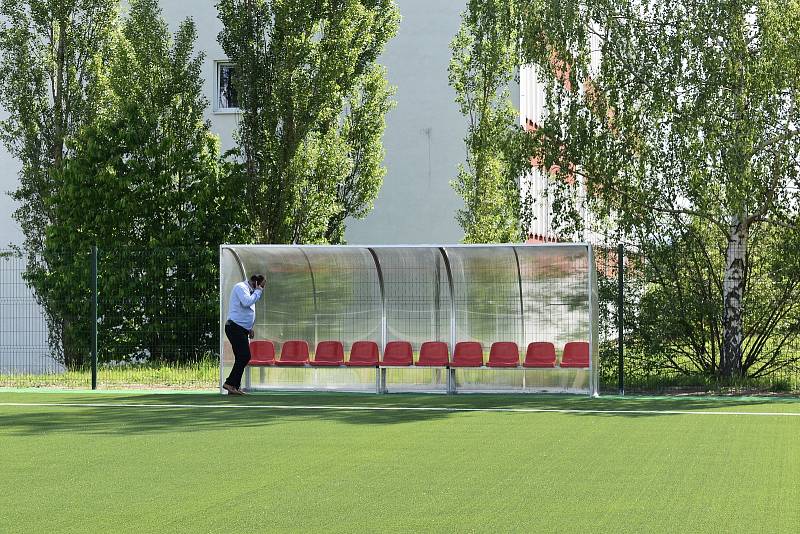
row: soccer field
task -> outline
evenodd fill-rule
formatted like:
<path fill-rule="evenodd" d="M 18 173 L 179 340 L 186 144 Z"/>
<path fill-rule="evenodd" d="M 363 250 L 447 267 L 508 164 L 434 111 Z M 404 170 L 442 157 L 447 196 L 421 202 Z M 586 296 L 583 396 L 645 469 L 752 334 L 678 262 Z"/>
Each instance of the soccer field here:
<path fill-rule="evenodd" d="M 757 398 L 676 398 L 535 396 L 267 394 L 236 398 L 205 394 L 0 392 L 0 532 L 164 532 L 363 531 L 674 532 L 796 532 L 800 523 L 800 401 Z"/>

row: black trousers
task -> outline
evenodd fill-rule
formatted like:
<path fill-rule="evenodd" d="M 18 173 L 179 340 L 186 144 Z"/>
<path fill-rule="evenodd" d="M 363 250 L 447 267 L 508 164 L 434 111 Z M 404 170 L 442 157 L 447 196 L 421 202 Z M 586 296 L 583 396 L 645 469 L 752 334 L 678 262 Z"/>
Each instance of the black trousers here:
<path fill-rule="evenodd" d="M 235 358 L 233 367 L 225 383 L 238 389 L 241 387 L 241 379 L 244 371 L 251 358 L 249 343 L 249 331 L 232 321 L 227 321 L 225 327 L 225 333 L 232 346 Z"/>

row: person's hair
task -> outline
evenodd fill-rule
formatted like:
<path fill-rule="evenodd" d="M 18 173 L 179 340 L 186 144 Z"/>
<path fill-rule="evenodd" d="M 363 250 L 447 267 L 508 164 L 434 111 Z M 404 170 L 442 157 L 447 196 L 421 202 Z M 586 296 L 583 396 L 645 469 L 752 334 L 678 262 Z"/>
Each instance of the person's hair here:
<path fill-rule="evenodd" d="M 265 279 L 264 275 L 258 274 L 253 274 L 250 278 L 250 279 L 253 283 L 257 285 L 262 283 Z"/>

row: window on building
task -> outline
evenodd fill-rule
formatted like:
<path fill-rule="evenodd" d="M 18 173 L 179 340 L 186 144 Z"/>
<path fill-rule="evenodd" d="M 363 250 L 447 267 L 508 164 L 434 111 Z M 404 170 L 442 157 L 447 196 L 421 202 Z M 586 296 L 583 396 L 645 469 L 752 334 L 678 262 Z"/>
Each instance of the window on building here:
<path fill-rule="evenodd" d="M 237 110 L 239 106 L 238 95 L 232 83 L 236 75 L 236 69 L 234 64 L 230 63 L 217 63 L 217 110 Z"/>

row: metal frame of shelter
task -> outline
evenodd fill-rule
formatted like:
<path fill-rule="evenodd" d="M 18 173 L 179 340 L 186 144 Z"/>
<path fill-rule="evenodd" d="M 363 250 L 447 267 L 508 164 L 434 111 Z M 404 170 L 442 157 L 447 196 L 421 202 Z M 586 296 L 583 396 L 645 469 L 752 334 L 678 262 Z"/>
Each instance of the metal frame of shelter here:
<path fill-rule="evenodd" d="M 360 370 L 349 367 L 318 368 L 308 365 L 297 368 L 259 368 L 256 384 L 252 378 L 253 368 L 246 369 L 245 380 L 250 390 L 422 391 L 445 392 L 566 392 L 598 395 L 598 321 L 597 278 L 592 245 L 586 243 L 568 244 L 551 243 L 531 245 L 516 244 L 496 245 L 220 245 L 220 388 L 232 363 L 232 352 L 223 332 L 232 285 L 257 272 L 267 276 L 266 292 L 257 305 L 256 338 L 271 340 L 277 344 L 294 339 L 306 340 L 311 351 L 323 340 L 340 340 L 347 350 L 355 340 L 374 340 L 382 353 L 389 341 L 403 340 L 411 342 L 416 352 L 423 341 L 446 341 L 451 359 L 457 341 L 481 341 L 485 357 L 494 341 L 516 341 L 523 355 L 530 341 L 551 341 L 559 350 L 569 341 L 589 342 L 589 367 L 572 370 L 555 365 L 552 369 L 508 368 L 422 368 L 417 366 Z"/>

